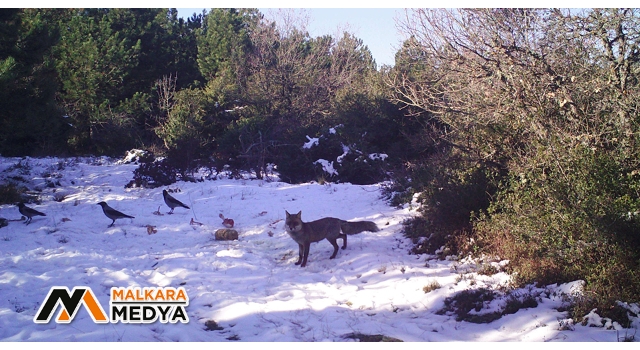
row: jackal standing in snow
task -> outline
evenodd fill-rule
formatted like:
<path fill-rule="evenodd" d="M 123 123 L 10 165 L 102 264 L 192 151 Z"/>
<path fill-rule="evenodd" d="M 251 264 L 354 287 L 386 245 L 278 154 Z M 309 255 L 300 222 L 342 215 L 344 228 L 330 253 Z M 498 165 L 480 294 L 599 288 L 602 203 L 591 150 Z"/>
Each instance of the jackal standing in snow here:
<path fill-rule="evenodd" d="M 370 221 L 360 221 L 352 222 L 330 217 L 323 218 L 309 222 L 303 222 L 301 218 L 301 211 L 293 215 L 286 211 L 285 229 L 292 239 L 298 243 L 299 247 L 299 259 L 295 264 L 305 268 L 311 242 L 318 242 L 325 238 L 334 246 L 334 251 L 330 258 L 333 259 L 337 256 L 338 248 L 337 239 L 342 237 L 343 241 L 342 249 L 347 248 L 347 235 L 352 234 L 356 234 L 364 231 L 375 232 L 380 230 L 374 222 Z"/>

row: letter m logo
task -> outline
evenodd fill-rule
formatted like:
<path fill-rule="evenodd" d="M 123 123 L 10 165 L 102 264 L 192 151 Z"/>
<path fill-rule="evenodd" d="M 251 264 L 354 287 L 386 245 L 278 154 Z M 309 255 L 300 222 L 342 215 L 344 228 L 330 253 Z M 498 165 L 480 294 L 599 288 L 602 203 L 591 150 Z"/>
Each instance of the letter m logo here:
<path fill-rule="evenodd" d="M 34 318 L 34 322 L 40 324 L 48 324 L 56 308 L 61 304 L 61 310 L 56 319 L 56 323 L 70 323 L 74 318 L 77 313 L 80 304 L 83 304 L 91 317 L 95 323 L 108 323 L 107 317 L 102 307 L 98 302 L 90 287 L 74 287 L 71 293 L 67 287 L 55 286 L 50 289 L 48 294 Z"/>

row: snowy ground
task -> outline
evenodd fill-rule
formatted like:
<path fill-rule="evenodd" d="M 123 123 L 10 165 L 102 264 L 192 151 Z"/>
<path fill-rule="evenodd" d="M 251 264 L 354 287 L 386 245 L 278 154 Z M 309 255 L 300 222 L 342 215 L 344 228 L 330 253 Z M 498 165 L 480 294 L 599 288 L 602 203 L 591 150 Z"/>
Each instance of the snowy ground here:
<path fill-rule="evenodd" d="M 580 283 L 517 290 L 506 293 L 509 277 L 500 270 L 500 262 L 439 260 L 432 256 L 409 255 L 410 242 L 401 235 L 402 221 L 416 213 L 410 206 L 401 209 L 389 207 L 382 198 L 379 185 L 364 186 L 314 183 L 295 185 L 274 181 L 216 179 L 195 183 L 183 182 L 157 189 L 124 189 L 137 165 L 116 162 L 105 158 L 69 159 L 0 158 L 0 185 L 10 179 L 38 191 L 42 204 L 27 204 L 48 216 L 36 216 L 29 225 L 14 220 L 0 229 L 0 341 L 351 341 L 350 334 L 382 335 L 408 341 L 616 341 L 633 336 L 640 323 L 636 317 L 630 331 L 610 322 L 604 328 L 572 324 L 558 308 L 565 306 L 564 296 L 579 291 Z M 107 311 L 111 287 L 184 287 L 190 299 L 187 324 L 95 324 L 82 307 L 71 324 L 35 324 L 33 319 L 51 286 L 89 286 Z M 351 220 L 372 220 L 383 230 L 375 233 L 366 232 L 349 237 L 348 249 L 339 251 L 336 259 L 329 260 L 333 247 L 326 241 L 312 244 L 307 268 L 296 267 L 297 245 L 284 231 L 285 209 L 294 214 L 301 210 L 305 222 L 328 216 Z M 502 311 L 509 299 L 534 298 L 538 304 L 485 324 L 458 321 L 451 310 L 444 312 L 445 300 L 465 290 L 496 290 L 498 297 L 483 303 L 478 315 Z M 236 241 L 215 241 L 214 232 L 223 227 L 219 215 L 233 219 L 240 238 Z M 117 220 L 114 227 L 107 227 L 111 220 L 104 216 L 98 202 L 105 201 L 113 207 L 136 218 Z M 192 209 L 177 208 L 171 216 L 162 198 L 162 189 L 179 189 L 173 195 Z M 21 216 L 16 205 L 0 205 L 0 218 L 18 220 Z M 593 312 L 587 320 L 596 326 L 608 323 Z M 207 331 L 207 321 L 215 321 L 219 329 Z M 492 275 L 481 274 L 482 270 L 497 272 Z M 428 292 L 427 286 L 440 287 Z"/>

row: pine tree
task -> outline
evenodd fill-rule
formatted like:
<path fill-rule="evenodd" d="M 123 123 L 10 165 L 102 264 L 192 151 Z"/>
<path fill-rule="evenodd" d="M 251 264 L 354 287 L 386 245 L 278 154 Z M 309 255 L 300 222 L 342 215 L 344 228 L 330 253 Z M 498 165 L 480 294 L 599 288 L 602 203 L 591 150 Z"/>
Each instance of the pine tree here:
<path fill-rule="evenodd" d="M 0 15 L 0 154 L 7 156 L 47 154 L 63 151 L 66 130 L 62 112 L 56 105 L 55 98 L 57 82 L 50 50 L 57 40 L 56 19 L 63 14 L 64 10 L 10 9 L 2 9 Z"/>

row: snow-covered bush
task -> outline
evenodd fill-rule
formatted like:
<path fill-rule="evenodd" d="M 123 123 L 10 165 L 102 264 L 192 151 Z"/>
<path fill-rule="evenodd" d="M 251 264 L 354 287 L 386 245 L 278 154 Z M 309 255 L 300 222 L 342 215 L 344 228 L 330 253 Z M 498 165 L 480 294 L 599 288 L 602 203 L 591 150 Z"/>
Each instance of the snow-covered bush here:
<path fill-rule="evenodd" d="M 177 173 L 176 169 L 172 166 L 167 158 L 155 158 L 153 154 L 149 152 L 141 156 L 138 160 L 140 165 L 134 172 L 134 178 L 124 187 L 129 188 L 135 187 L 152 188 L 169 185 L 177 181 L 176 173 Z"/>
<path fill-rule="evenodd" d="M 349 142 L 353 135 L 349 135 L 349 131 L 342 124 L 327 130 L 318 137 L 306 136 L 307 141 L 301 145 L 302 158 L 306 161 L 306 166 L 310 167 L 311 172 L 304 168 L 309 174 L 316 177 L 307 180 L 346 182 L 356 184 L 370 184 L 382 181 L 386 178 L 385 168 L 388 156 L 383 153 L 367 152 L 371 147 L 362 137 L 360 142 Z M 295 167 L 286 167 L 279 166 L 280 173 L 289 176 L 290 172 L 297 171 Z"/>

